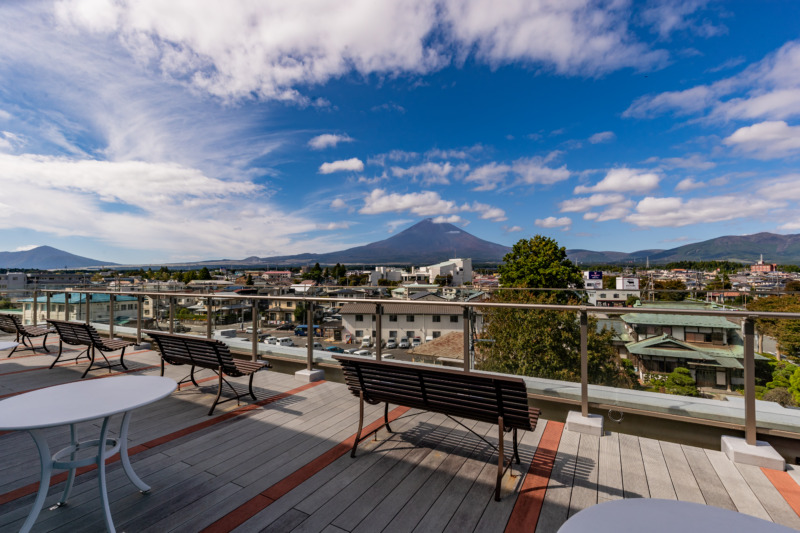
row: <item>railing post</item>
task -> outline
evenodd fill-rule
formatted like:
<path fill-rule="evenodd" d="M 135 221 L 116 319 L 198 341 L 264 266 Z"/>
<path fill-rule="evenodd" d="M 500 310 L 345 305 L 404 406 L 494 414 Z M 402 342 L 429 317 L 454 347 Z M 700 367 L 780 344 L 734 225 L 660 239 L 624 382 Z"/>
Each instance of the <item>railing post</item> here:
<path fill-rule="evenodd" d="M 745 421 L 745 438 L 747 445 L 756 446 L 756 413 L 755 380 L 754 345 L 754 320 L 749 317 L 744 319 L 743 330 L 744 328 L 744 373 L 745 389 L 744 393 Z"/>
<path fill-rule="evenodd" d="M 313 353 L 314 331 L 313 325 L 314 311 L 314 306 L 313 302 L 309 302 L 307 306 L 307 370 L 311 372 L 313 365 Z"/>
<path fill-rule="evenodd" d="M 252 324 L 252 360 L 255 361 L 258 359 L 258 340 L 259 332 L 258 334 L 260 319 L 259 321 L 258 308 L 258 301 L 253 299 L 251 312 Z"/>
<path fill-rule="evenodd" d="M 138 346 L 142 343 L 142 333 L 143 311 L 143 298 L 141 295 L 137 295 L 137 323 L 136 340 Z"/>
<path fill-rule="evenodd" d="M 584 418 L 589 416 L 588 408 L 588 315 L 585 307 L 581 307 L 580 314 L 580 364 L 581 386 L 581 414 Z"/>
<path fill-rule="evenodd" d="M 64 319 L 65 321 L 69 321 L 69 311 L 70 293 L 66 292 L 64 293 L 65 309 L 65 314 Z"/>
<path fill-rule="evenodd" d="M 48 321 L 51 317 L 51 293 L 47 291 L 46 296 L 46 318 Z"/>
<path fill-rule="evenodd" d="M 114 333 L 115 307 L 116 301 L 116 295 L 112 294 L 109 297 L 109 338 L 113 339 Z"/>
<path fill-rule="evenodd" d="M 211 313 L 212 307 L 212 297 L 208 297 L 206 300 L 207 322 L 206 333 L 206 338 L 211 340 L 212 336 L 212 317 Z"/>
<path fill-rule="evenodd" d="M 32 322 L 33 326 L 38 326 L 38 290 L 34 290 L 33 295 L 33 299 L 32 312 L 33 310 Z"/>
<path fill-rule="evenodd" d="M 382 320 L 383 306 L 379 304 L 376 304 L 375 309 L 376 340 L 376 360 L 378 361 L 382 360 Z"/>
<path fill-rule="evenodd" d="M 171 335 L 174 331 L 174 304 L 175 304 L 173 296 L 169 296 L 169 332 Z"/>
<path fill-rule="evenodd" d="M 86 311 L 85 322 L 87 325 L 90 324 L 91 308 L 91 302 L 92 298 L 90 293 L 84 293 L 84 295 L 86 302 Z"/>
<path fill-rule="evenodd" d="M 470 308 L 464 305 L 463 310 L 463 370 L 467 372 L 471 370 L 471 364 L 470 339 L 471 331 Z"/>

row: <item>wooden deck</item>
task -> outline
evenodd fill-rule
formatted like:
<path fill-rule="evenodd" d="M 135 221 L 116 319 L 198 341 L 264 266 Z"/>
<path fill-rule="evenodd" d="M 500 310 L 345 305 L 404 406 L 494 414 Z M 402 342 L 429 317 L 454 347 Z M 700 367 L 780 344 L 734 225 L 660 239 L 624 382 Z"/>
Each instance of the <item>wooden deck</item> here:
<path fill-rule="evenodd" d="M 505 479 L 502 502 L 492 500 L 496 462 L 492 447 L 450 419 L 440 415 L 398 408 L 391 411 L 395 433 L 364 442 L 354 460 L 348 454 L 356 430 L 358 402 L 341 384 L 329 382 L 302 384 L 291 376 L 264 370 L 256 375 L 255 388 L 259 401 L 253 404 L 229 402 L 219 406 L 212 417 L 206 416 L 217 380 L 207 380 L 202 388 L 188 387 L 159 402 L 136 411 L 130 429 L 131 462 L 138 475 L 154 489 L 142 496 L 125 476 L 118 461 L 109 464 L 107 476 L 113 517 L 118 531 L 139 532 L 195 531 L 377 532 L 556 531 L 567 518 L 591 505 L 618 498 L 662 498 L 696 502 L 739 511 L 800 530 L 800 469 L 781 473 L 731 463 L 721 452 L 615 433 L 600 438 L 563 431 L 563 423 L 542 421 L 535 432 L 521 435 L 521 464 Z M 30 435 L 20 432 L 0 435 L 0 531 L 18 531 L 30 508 L 38 485 L 38 460 Z M 87 466 L 77 477 L 68 506 L 49 511 L 63 490 L 65 475 L 55 477 L 46 503 L 33 531 L 84 532 L 103 530 L 95 470 Z M 0 351 L 0 397 L 79 379 L 86 365 L 70 363 L 47 369 L 55 356 L 24 351 L 8 358 Z M 132 350 L 125 357 L 132 374 L 159 375 L 159 358 L 154 352 Z M 494 443 L 496 427 L 464 420 L 464 424 Z M 51 448 L 57 450 L 68 441 L 66 429 L 50 431 Z M 97 438 L 98 424 L 86 423 L 80 429 L 82 438 Z M 177 379 L 185 375 L 184 367 L 167 367 L 167 376 Z M 382 406 L 369 407 L 367 421 L 382 418 Z M 109 371 L 97 371 L 86 378 L 105 379 Z"/>

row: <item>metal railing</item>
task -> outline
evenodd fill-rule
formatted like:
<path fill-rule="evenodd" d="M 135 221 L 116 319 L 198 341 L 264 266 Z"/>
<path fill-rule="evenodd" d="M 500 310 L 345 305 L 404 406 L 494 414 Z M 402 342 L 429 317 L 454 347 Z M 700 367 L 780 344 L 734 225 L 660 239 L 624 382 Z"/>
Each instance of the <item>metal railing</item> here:
<path fill-rule="evenodd" d="M 800 313 L 754 312 L 743 310 L 723 310 L 638 307 L 634 308 L 594 307 L 582 305 L 526 304 L 485 302 L 415 301 L 414 306 L 444 306 L 462 309 L 464 340 L 464 354 L 463 371 L 473 371 L 473 350 L 470 327 L 476 311 L 494 308 L 509 308 L 535 311 L 540 310 L 573 312 L 577 314 L 580 326 L 580 409 L 583 416 L 588 416 L 590 407 L 636 412 L 636 409 L 613 406 L 591 401 L 589 391 L 588 352 L 588 314 L 620 315 L 634 312 L 638 314 L 660 314 L 721 317 L 740 321 L 743 330 L 744 404 L 744 426 L 734 423 L 720 423 L 716 425 L 744 430 L 747 443 L 755 445 L 757 431 L 800 439 L 800 432 L 772 431 L 757 426 L 756 411 L 754 325 L 756 319 L 800 319 Z M 114 299 L 122 295 L 138 297 L 136 339 L 141 342 L 143 333 L 142 320 L 142 302 L 144 297 L 169 299 L 169 333 L 173 332 L 176 298 L 203 298 L 206 303 L 206 337 L 211 338 L 213 333 L 212 320 L 213 300 L 238 300 L 249 301 L 253 319 L 250 356 L 254 360 L 258 358 L 259 320 L 259 303 L 290 302 L 303 303 L 306 308 L 306 318 L 308 333 L 306 368 L 312 371 L 314 364 L 313 350 L 315 305 L 322 303 L 354 303 L 375 305 L 373 315 L 376 326 L 376 360 L 382 360 L 382 318 L 386 304 L 405 304 L 406 300 L 362 298 L 343 302 L 342 298 L 311 296 L 277 296 L 212 294 L 123 291 L 102 291 L 81 289 L 74 292 L 86 295 L 86 322 L 91 318 L 91 302 L 93 294 L 107 294 L 111 296 L 110 308 L 109 335 L 114 336 Z M 45 316 L 50 317 L 51 295 L 65 291 L 46 290 L 33 292 L 33 322 L 37 320 L 37 304 L 41 291 L 45 294 L 47 308 Z M 645 411 L 644 414 L 684 420 L 686 416 L 672 416 Z M 573 400 L 556 397 L 547 397 L 551 401 L 574 404 Z M 694 422 L 715 425 L 713 420 L 695 417 Z M 69 310 L 70 290 L 65 292 L 65 309 Z"/>

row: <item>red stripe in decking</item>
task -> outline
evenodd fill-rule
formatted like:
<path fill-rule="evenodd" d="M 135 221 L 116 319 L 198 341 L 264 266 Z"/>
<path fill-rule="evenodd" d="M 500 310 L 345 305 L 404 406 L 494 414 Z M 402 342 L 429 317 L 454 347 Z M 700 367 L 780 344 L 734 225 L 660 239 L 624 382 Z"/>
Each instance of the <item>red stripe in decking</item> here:
<path fill-rule="evenodd" d="M 548 421 L 516 501 L 505 530 L 506 533 L 518 533 L 535 531 L 559 445 L 564 426 L 563 423 Z"/>
<path fill-rule="evenodd" d="M 244 414 L 258 408 L 301 392 L 326 382 L 323 380 L 306 384 L 296 388 L 235 409 L 216 417 L 136 446 L 129 449 L 128 454 L 132 456 L 152 448 L 169 442 L 219 423 Z M 0 505 L 1 505 L 36 492 L 39 486 L 38 482 L 30 484 L 0 495 Z M 67 477 L 67 471 L 51 476 L 50 486 L 66 481 Z M 76 476 L 96 469 L 97 465 L 90 465 L 76 470 Z M 106 461 L 107 465 L 120 460 L 119 452 Z"/>
<path fill-rule="evenodd" d="M 765 468 L 761 467 L 762 471 L 796 513 L 800 517 L 800 487 L 791 475 L 786 472 Z"/>
<path fill-rule="evenodd" d="M 202 533 L 224 533 L 232 530 L 245 522 L 289 492 L 351 450 L 355 441 L 356 435 L 355 433 L 312 461 L 263 491 L 234 510 L 202 530 Z M 362 438 L 379 429 L 383 424 L 382 417 L 365 428 L 362 432 Z M 389 412 L 389 421 L 392 422 L 410 410 L 406 407 L 398 407 Z"/>

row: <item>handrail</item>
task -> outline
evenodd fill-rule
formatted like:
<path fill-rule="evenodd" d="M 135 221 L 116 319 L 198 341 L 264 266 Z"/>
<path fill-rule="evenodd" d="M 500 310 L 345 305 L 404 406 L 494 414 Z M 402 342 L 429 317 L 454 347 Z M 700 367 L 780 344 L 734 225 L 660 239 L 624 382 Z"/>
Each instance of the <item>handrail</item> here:
<path fill-rule="evenodd" d="M 225 294 L 205 292 L 119 291 L 79 289 L 69 290 L 39 289 L 46 297 L 48 318 L 50 314 L 51 294 L 66 292 L 66 303 L 70 302 L 68 294 L 74 292 L 86 295 L 86 322 L 90 316 L 89 307 L 92 294 L 99 294 L 135 296 L 140 303 L 144 297 L 169 299 L 170 332 L 173 326 L 175 298 L 194 298 L 205 300 L 207 321 L 206 336 L 211 337 L 212 331 L 211 312 L 214 300 L 244 300 L 250 302 L 254 313 L 252 345 L 252 359 L 257 359 L 258 302 L 292 301 L 306 303 L 309 334 L 306 365 L 309 370 L 313 369 L 313 305 L 322 302 L 336 302 L 372 304 L 375 310 L 373 315 L 378 326 L 377 335 L 379 344 L 381 339 L 380 317 L 386 312 L 390 313 L 392 305 L 404 305 L 448 307 L 461 310 L 464 318 L 464 371 L 472 370 L 471 356 L 472 352 L 470 328 L 472 317 L 476 311 L 495 308 L 509 308 L 527 310 L 542 310 L 575 312 L 580 320 L 580 334 L 581 414 L 587 417 L 590 404 L 588 390 L 588 314 L 612 315 L 635 314 L 659 314 L 721 317 L 741 322 L 744 342 L 744 360 L 745 436 L 748 443 L 755 444 L 757 430 L 755 406 L 754 323 L 755 319 L 791 319 L 800 320 L 800 313 L 772 312 L 758 312 L 741 309 L 726 310 L 637 307 L 633 308 L 599 307 L 580 305 L 449 301 L 413 301 L 388 298 L 362 298 L 354 299 L 323 296 L 251 295 Z M 137 340 L 142 338 L 141 304 L 137 313 Z M 378 359 L 382 350 L 378 347 Z M 38 301 L 38 292 L 33 300 Z M 111 325 L 110 334 L 114 331 Z"/>

